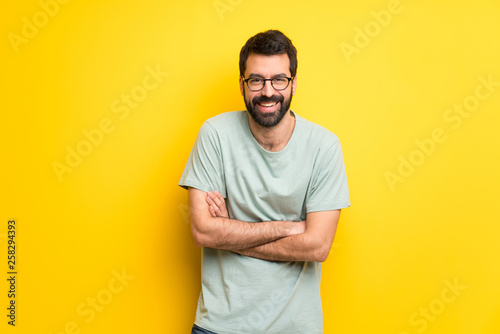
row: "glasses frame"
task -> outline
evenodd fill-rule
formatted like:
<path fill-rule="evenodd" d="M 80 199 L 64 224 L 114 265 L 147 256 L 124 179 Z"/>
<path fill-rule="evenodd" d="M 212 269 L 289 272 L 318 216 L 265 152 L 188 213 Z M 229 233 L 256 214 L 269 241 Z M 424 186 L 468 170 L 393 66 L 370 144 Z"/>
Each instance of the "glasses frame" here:
<path fill-rule="evenodd" d="M 260 91 L 265 88 L 266 81 L 270 81 L 272 88 L 278 91 L 282 91 L 286 89 L 287 89 L 290 84 L 290 82 L 295 78 L 293 77 L 279 77 L 267 79 L 261 78 L 257 78 L 263 80 L 263 84 L 261 89 L 255 90 L 250 88 L 248 81 L 252 79 L 258 79 L 255 77 L 245 79 L 242 75 L 243 82 L 244 81 L 245 82 L 249 90 L 253 91 L 254 92 Z M 285 88 L 279 89 L 275 88 L 273 84 L 273 80 L 276 79 L 287 79 L 288 81 L 287 85 Z"/>

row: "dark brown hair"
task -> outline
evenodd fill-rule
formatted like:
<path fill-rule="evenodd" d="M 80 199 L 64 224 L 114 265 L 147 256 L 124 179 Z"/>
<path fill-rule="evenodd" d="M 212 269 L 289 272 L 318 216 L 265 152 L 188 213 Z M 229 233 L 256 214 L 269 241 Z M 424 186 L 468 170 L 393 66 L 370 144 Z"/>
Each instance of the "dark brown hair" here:
<path fill-rule="evenodd" d="M 272 55 L 287 54 L 290 62 L 290 72 L 292 77 L 295 77 L 297 69 L 297 51 L 290 39 L 281 32 L 277 30 L 267 30 L 267 31 L 259 33 L 249 39 L 241 49 L 239 63 L 240 74 L 243 78 L 246 67 L 246 62 L 250 54 L 254 53 L 255 54 L 270 56 Z"/>

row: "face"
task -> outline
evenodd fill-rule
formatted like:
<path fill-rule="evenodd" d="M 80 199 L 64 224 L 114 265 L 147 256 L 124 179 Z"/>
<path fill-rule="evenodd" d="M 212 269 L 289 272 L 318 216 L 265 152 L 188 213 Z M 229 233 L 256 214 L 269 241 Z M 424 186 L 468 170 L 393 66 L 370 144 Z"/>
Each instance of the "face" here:
<path fill-rule="evenodd" d="M 281 91 L 275 90 L 272 86 L 270 81 L 267 81 L 263 89 L 259 91 L 251 91 L 240 76 L 240 89 L 245 101 L 246 108 L 255 122 L 264 127 L 272 127 L 278 124 L 289 110 L 292 97 L 295 93 L 296 85 L 296 79 L 295 77 L 286 89 Z M 274 55 L 269 56 L 254 54 L 250 54 L 246 61 L 245 79 L 253 77 L 257 77 L 267 79 L 278 77 L 291 77 L 289 66 L 289 59 L 287 54 Z"/>

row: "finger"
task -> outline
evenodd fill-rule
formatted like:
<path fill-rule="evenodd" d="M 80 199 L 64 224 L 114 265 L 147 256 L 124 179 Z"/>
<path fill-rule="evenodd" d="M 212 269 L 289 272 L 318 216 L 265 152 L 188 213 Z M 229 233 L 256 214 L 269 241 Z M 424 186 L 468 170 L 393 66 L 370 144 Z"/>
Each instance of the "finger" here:
<path fill-rule="evenodd" d="M 221 206 L 216 203 L 212 200 L 212 198 L 207 197 L 207 202 L 209 205 L 209 206 L 213 208 L 214 212 L 218 215 L 219 215 L 221 210 Z"/>
<path fill-rule="evenodd" d="M 225 204 L 222 200 L 222 202 L 216 197 L 207 197 L 207 201 L 209 204 L 209 205 L 213 206 L 215 210 L 220 212 L 224 207 L 225 209 Z"/>
<path fill-rule="evenodd" d="M 227 210 L 224 197 L 223 197 L 221 193 L 219 193 L 218 192 L 217 197 L 220 203 L 218 206 L 222 209 L 220 210 L 226 213 L 225 215 L 227 215 Z"/>
<path fill-rule="evenodd" d="M 223 207 L 225 204 L 224 199 L 220 193 L 217 192 L 213 195 L 215 196 L 210 199 L 212 199 L 214 203 L 216 203 L 218 207 Z"/>
<path fill-rule="evenodd" d="M 209 204 L 214 205 L 220 208 L 225 205 L 225 203 L 222 197 L 219 192 L 219 196 L 217 196 L 218 191 L 217 193 L 217 191 L 213 193 L 211 192 L 208 193 L 207 199 L 211 199 L 210 200 Z M 222 200 L 222 201 L 220 200 L 221 198 Z"/>
<path fill-rule="evenodd" d="M 215 204 L 212 198 L 208 196 L 207 195 L 206 200 L 209 205 L 215 205 Z"/>
<path fill-rule="evenodd" d="M 214 208 L 211 206 L 209 206 L 209 211 L 212 217 L 217 217 L 217 216 L 214 211 Z"/>
<path fill-rule="evenodd" d="M 217 191 L 215 193 L 215 197 L 220 201 L 223 203 L 225 202 L 225 200 L 221 193 Z"/>
<path fill-rule="evenodd" d="M 211 206 L 211 209 L 212 207 L 214 213 L 216 217 L 219 217 L 220 215 L 220 209 L 216 206 Z"/>

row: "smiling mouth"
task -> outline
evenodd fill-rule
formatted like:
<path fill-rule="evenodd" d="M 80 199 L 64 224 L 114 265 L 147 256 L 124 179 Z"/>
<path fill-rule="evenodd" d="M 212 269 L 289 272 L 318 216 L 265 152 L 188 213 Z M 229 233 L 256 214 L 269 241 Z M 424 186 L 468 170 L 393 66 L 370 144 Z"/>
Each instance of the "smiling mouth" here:
<path fill-rule="evenodd" d="M 259 103 L 259 105 L 266 107 L 271 107 L 276 105 L 278 103 L 276 102 L 271 102 L 267 103 Z"/>

